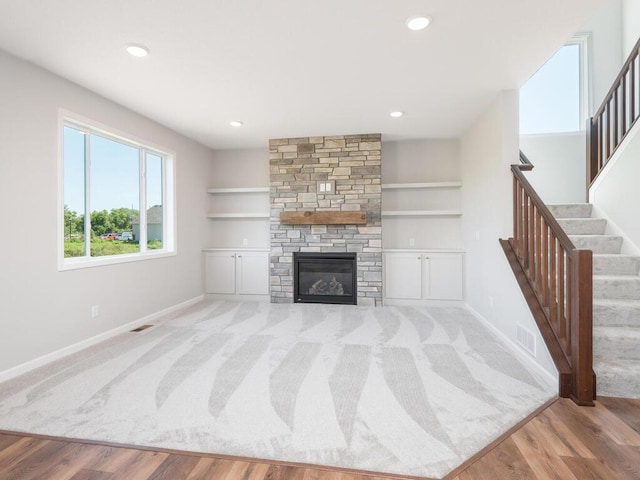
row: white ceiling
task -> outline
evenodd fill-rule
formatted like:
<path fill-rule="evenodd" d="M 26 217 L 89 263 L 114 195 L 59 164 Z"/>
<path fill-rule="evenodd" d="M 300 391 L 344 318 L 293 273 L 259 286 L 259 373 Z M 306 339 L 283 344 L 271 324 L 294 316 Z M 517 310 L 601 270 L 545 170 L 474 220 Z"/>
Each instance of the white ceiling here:
<path fill-rule="evenodd" d="M 30 61 L 155 120 L 214 149 L 240 148 L 266 146 L 268 138 L 359 133 L 382 133 L 386 139 L 446 138 L 459 136 L 502 89 L 517 88 L 603 4 L 605 0 L 53 0 L 0 0 L 0 49 Z M 405 19 L 416 14 L 427 14 L 434 20 L 427 30 L 416 33 L 405 28 Z M 124 45 L 136 42 L 150 47 L 150 56 L 138 60 L 125 53 Z M 389 111 L 405 110 L 405 117 L 390 119 Z M 229 127 L 229 120 L 243 120 L 243 128 Z"/>

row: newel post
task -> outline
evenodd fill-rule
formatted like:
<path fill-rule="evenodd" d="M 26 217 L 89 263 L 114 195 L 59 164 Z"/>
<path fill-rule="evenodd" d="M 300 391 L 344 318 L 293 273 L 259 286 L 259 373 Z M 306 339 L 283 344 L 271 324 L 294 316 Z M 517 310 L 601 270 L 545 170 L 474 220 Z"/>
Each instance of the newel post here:
<path fill-rule="evenodd" d="M 572 285 L 571 300 L 572 304 L 571 315 L 571 364 L 573 375 L 573 386 L 572 399 L 579 405 L 592 406 L 595 394 L 595 379 L 593 373 L 592 293 L 593 286 L 592 267 L 592 252 L 588 250 L 573 250 L 571 254 L 572 262 Z"/>
<path fill-rule="evenodd" d="M 586 126 L 586 202 L 589 202 L 589 187 L 599 172 L 598 157 L 598 147 L 597 128 L 594 124 L 594 118 L 588 118 Z"/>

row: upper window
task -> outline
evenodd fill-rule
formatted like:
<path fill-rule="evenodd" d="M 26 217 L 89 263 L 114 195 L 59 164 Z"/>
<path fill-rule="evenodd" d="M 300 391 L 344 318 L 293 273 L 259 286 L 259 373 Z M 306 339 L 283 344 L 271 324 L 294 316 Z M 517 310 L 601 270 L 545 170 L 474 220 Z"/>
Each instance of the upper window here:
<path fill-rule="evenodd" d="M 588 36 L 582 34 L 576 36 L 564 46 L 534 74 L 520 90 L 520 134 L 541 134 L 583 131 L 588 112 L 589 101 L 587 66 L 587 46 Z"/>
<path fill-rule="evenodd" d="M 63 199 L 62 218 L 62 268 L 72 268 L 133 260 L 171 253 L 174 248 L 172 191 L 173 170 L 172 157 L 163 152 L 127 138 L 75 121 L 63 120 L 62 133 L 62 195 Z"/>

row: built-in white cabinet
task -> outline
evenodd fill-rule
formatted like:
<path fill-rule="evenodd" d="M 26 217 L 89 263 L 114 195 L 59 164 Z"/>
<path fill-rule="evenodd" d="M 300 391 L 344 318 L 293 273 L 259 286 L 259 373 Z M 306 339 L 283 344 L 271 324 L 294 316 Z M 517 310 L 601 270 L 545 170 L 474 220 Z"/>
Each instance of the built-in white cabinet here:
<path fill-rule="evenodd" d="M 419 252 L 396 252 L 396 253 L 384 253 L 384 275 L 385 281 L 383 285 L 385 297 L 395 299 L 413 299 L 418 300 L 422 298 L 422 254 Z"/>
<path fill-rule="evenodd" d="M 205 254 L 205 290 L 206 294 L 229 295 L 269 295 L 269 250 L 256 250 L 206 249 Z"/>
<path fill-rule="evenodd" d="M 429 299 L 446 300 L 463 300 L 463 255 L 460 253 L 432 253 L 423 254 L 422 261 L 423 268 L 422 273 L 422 290 L 423 298 Z"/>
<path fill-rule="evenodd" d="M 228 251 L 210 251 L 205 253 L 205 293 L 228 294 L 235 294 L 236 290 L 236 253 Z"/>
<path fill-rule="evenodd" d="M 463 297 L 463 253 L 458 251 L 404 250 L 406 251 L 385 251 L 383 256 L 384 280 L 384 296 L 386 304 L 393 304 L 394 300 L 415 302 L 437 300 L 461 301 Z"/>

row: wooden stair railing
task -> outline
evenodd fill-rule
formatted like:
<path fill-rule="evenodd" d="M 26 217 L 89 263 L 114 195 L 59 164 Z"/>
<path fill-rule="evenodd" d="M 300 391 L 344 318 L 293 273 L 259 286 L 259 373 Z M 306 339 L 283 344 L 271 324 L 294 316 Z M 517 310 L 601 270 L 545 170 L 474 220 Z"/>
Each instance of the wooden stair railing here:
<path fill-rule="evenodd" d="M 640 38 L 635 45 L 612 85 L 603 102 L 592 118 L 588 119 L 586 128 L 587 138 L 587 190 L 600 172 L 605 166 L 634 125 L 640 116 Z"/>
<path fill-rule="evenodd" d="M 524 176 L 523 171 L 531 170 L 533 166 L 521 151 L 521 164 L 512 165 L 513 181 L 513 238 L 500 241 L 545 342 L 559 372 L 559 396 L 570 398 L 579 405 L 591 406 L 595 397 L 595 375 L 593 371 L 592 306 L 592 251 L 577 249 Z"/>

